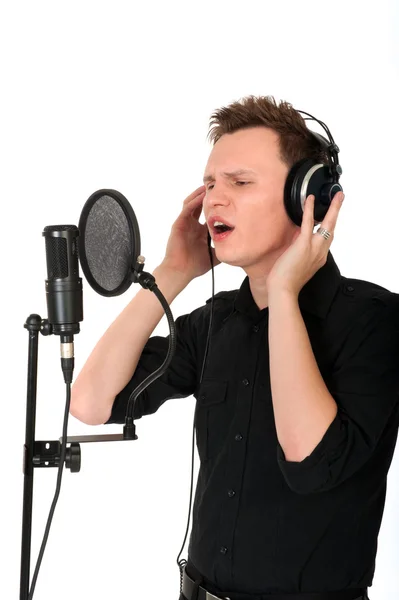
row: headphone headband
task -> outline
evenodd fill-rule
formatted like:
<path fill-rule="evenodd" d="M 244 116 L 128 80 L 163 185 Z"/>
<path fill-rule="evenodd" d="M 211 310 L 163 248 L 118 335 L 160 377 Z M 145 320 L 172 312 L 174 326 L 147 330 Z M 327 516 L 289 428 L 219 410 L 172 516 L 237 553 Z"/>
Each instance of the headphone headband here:
<path fill-rule="evenodd" d="M 338 183 L 340 175 L 342 174 L 342 168 L 339 163 L 338 154 L 340 150 L 335 142 L 333 137 L 329 129 L 325 123 L 304 111 L 298 110 L 296 112 L 307 115 L 311 118 L 304 118 L 304 120 L 313 120 L 319 123 L 323 128 L 328 136 L 328 140 L 320 134 L 309 129 L 312 135 L 314 135 L 322 144 L 326 148 L 329 163 L 330 173 L 335 183 Z"/>

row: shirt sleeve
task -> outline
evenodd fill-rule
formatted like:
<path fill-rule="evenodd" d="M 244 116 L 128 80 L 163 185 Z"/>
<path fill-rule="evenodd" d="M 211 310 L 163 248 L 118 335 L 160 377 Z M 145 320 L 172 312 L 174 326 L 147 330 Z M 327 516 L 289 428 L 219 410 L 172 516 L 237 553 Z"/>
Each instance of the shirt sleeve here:
<path fill-rule="evenodd" d="M 197 309 L 191 313 L 175 318 L 176 334 L 176 349 L 168 368 L 163 374 L 147 386 L 136 399 L 133 416 L 135 420 L 145 415 L 155 413 L 166 400 L 186 397 L 193 394 L 196 387 L 197 361 L 196 322 L 201 310 Z M 154 336 L 150 337 L 144 347 L 135 371 L 127 385 L 116 395 L 110 417 L 105 424 L 124 423 L 130 393 L 135 390 L 140 383 L 161 366 L 167 355 L 169 344 L 169 335 L 165 336 Z"/>
<path fill-rule="evenodd" d="M 295 493 L 304 494 L 327 491 L 337 486 L 352 476 L 370 459 L 392 418 L 398 421 L 399 409 L 398 395 L 399 387 L 399 295 L 393 293 L 394 301 L 385 304 L 379 303 L 377 311 L 375 306 L 360 318 L 346 340 L 343 349 L 334 366 L 331 377 L 325 382 L 338 407 L 338 412 L 319 443 L 308 457 L 299 462 L 286 460 L 282 446 L 277 442 L 277 462 L 288 485 Z"/>

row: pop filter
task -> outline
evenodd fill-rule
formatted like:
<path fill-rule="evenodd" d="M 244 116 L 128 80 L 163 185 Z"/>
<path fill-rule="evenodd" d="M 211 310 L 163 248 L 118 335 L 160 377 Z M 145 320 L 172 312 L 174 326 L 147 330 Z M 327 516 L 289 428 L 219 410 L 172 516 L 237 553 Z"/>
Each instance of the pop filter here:
<path fill-rule="evenodd" d="M 102 189 L 93 193 L 85 203 L 79 221 L 79 256 L 82 269 L 88 282 L 95 291 L 101 295 L 110 297 L 122 294 L 129 288 L 132 282 L 132 271 L 140 254 L 141 244 L 139 226 L 133 208 L 127 200 L 120 192 L 110 189 Z"/>

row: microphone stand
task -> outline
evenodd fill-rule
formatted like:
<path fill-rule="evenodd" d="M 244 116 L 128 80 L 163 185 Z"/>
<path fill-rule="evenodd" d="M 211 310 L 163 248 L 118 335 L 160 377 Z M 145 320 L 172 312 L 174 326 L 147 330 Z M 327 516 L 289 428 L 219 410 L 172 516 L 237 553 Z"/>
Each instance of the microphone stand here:
<path fill-rule="evenodd" d="M 53 335 L 53 328 L 47 319 L 42 319 L 38 314 L 31 314 L 23 325 L 29 332 L 26 417 L 25 442 L 23 450 L 23 472 L 24 476 L 22 530 L 20 586 L 20 600 L 28 600 L 29 596 L 33 492 L 34 468 L 44 468 L 59 467 L 60 461 L 62 436 L 59 440 L 47 441 L 35 441 L 37 385 L 38 348 L 39 332 L 44 336 Z M 175 349 L 175 326 L 171 312 L 167 302 L 157 286 L 154 277 L 149 273 L 143 271 L 145 257 L 140 255 L 131 271 L 131 278 L 133 282 L 139 282 L 142 287 L 155 293 L 162 305 L 167 315 L 171 333 L 168 355 L 163 364 L 134 390 L 130 396 L 128 409 L 133 415 L 133 407 L 137 397 L 152 381 L 161 376 L 168 367 Z M 133 422 L 133 417 L 128 415 L 123 434 L 88 435 L 84 436 L 67 436 L 66 443 L 71 445 L 66 447 L 65 466 L 73 473 L 79 472 L 81 465 L 81 456 L 80 443 L 91 442 L 138 440 Z"/>
<path fill-rule="evenodd" d="M 61 441 L 35 441 L 38 350 L 39 331 L 44 336 L 52 334 L 52 327 L 47 319 L 43 320 L 36 314 L 31 314 L 24 325 L 29 333 L 27 391 L 25 442 L 23 456 L 23 470 L 24 478 L 23 501 L 22 534 L 20 587 L 20 600 L 28 600 L 29 592 L 32 518 L 32 511 L 34 472 L 34 468 L 51 467 L 58 467 L 61 453 Z M 80 472 L 80 447 L 78 443 L 72 443 L 66 451 L 65 465 L 73 472 Z"/>

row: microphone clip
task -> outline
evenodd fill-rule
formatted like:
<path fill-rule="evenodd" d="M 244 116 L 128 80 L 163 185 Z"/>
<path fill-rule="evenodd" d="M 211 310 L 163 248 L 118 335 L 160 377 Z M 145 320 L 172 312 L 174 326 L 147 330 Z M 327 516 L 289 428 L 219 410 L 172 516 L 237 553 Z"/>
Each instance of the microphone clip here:
<path fill-rule="evenodd" d="M 145 259 L 145 256 L 139 255 L 131 273 L 131 278 L 134 283 L 139 283 L 144 289 L 148 289 L 151 291 L 158 286 L 153 275 L 147 272 L 143 271 Z"/>

